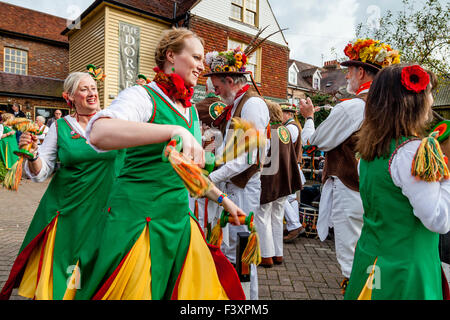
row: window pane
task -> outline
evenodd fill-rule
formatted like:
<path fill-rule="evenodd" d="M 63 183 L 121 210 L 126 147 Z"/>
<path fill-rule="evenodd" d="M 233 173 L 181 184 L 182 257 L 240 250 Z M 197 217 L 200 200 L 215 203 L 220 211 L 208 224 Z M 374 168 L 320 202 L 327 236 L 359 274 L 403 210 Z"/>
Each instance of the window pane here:
<path fill-rule="evenodd" d="M 251 64 L 247 64 L 246 71 L 251 71 L 254 78 L 256 76 L 255 73 L 256 66 Z"/>
<path fill-rule="evenodd" d="M 248 63 L 251 64 L 257 64 L 257 59 L 258 49 L 257 51 L 253 53 L 249 58 L 248 56 Z"/>
<path fill-rule="evenodd" d="M 232 40 L 228 40 L 228 50 L 233 50 L 239 46 L 241 47 L 241 50 L 244 50 L 244 48 L 242 44 L 238 42 Z"/>
<path fill-rule="evenodd" d="M 243 6 L 243 0 L 232 0 L 232 3 L 236 4 L 240 6 Z"/>
<path fill-rule="evenodd" d="M 10 49 L 9 48 L 5 48 L 5 54 L 9 54 L 10 53 Z"/>
<path fill-rule="evenodd" d="M 246 8 L 252 11 L 256 12 L 257 10 L 257 0 L 247 0 L 246 3 Z"/>
<path fill-rule="evenodd" d="M 26 57 L 22 57 L 22 58 L 21 62 L 24 63 L 28 62 L 26 61 Z"/>
<path fill-rule="evenodd" d="M 232 5 L 231 8 L 231 17 L 236 19 L 241 20 L 242 18 L 241 11 L 242 13 L 242 8 L 234 5 Z"/>
<path fill-rule="evenodd" d="M 16 56 L 15 55 L 11 56 L 11 57 L 10 61 L 15 62 L 16 60 Z"/>
<path fill-rule="evenodd" d="M 7 54 L 6 53 L 5 58 L 6 61 L 10 61 L 10 56 L 11 55 Z"/>
<path fill-rule="evenodd" d="M 246 10 L 245 15 L 245 22 L 250 24 L 253 25 L 255 24 L 255 13 L 250 11 Z"/>

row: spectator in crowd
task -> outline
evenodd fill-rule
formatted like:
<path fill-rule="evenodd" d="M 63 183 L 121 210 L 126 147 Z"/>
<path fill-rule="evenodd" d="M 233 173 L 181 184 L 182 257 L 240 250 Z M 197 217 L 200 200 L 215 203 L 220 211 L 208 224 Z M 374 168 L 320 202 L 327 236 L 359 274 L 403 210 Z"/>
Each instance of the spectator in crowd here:
<path fill-rule="evenodd" d="M 43 142 L 49 130 L 49 127 L 45 125 L 45 117 L 41 116 L 37 116 L 36 118 L 36 122 L 39 127 L 39 132 L 41 132 L 41 134 L 37 136 L 38 140 L 38 145 L 41 145 Z"/>
<path fill-rule="evenodd" d="M 13 113 L 13 115 L 17 118 L 21 118 L 19 117 L 25 118 L 26 118 L 26 117 L 25 113 L 20 110 L 20 105 L 18 103 L 14 103 L 12 107 Z"/>
<path fill-rule="evenodd" d="M 56 109 L 54 112 L 54 116 L 47 121 L 47 126 L 49 129 L 54 122 L 62 117 L 62 111 L 60 109 Z"/>

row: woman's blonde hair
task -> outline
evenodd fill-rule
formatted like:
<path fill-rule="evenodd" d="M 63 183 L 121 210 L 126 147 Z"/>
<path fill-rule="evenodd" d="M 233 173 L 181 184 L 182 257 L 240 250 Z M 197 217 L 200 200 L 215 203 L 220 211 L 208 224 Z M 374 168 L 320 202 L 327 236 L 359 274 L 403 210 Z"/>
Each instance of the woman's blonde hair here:
<path fill-rule="evenodd" d="M 79 85 L 81 80 L 86 77 L 91 77 L 91 75 L 87 72 L 71 72 L 67 77 L 64 82 L 63 91 L 69 94 L 69 96 L 72 96 L 75 92 Z"/>
<path fill-rule="evenodd" d="M 14 120 L 15 118 L 15 116 L 13 114 L 9 113 L 2 113 L 1 115 L 2 121 L 6 122 L 6 121 L 10 120 Z"/>
<path fill-rule="evenodd" d="M 157 66 L 162 70 L 166 61 L 166 55 L 169 50 L 176 54 L 180 53 L 184 49 L 185 45 L 184 40 L 188 38 L 197 38 L 204 45 L 203 39 L 198 36 L 192 31 L 185 28 L 173 28 L 164 31 L 159 41 L 155 51 L 155 61 Z"/>
<path fill-rule="evenodd" d="M 279 104 L 275 102 L 268 100 L 266 100 L 266 103 L 268 107 L 270 118 L 270 122 L 282 122 L 283 118 L 283 115 L 282 110 Z"/>

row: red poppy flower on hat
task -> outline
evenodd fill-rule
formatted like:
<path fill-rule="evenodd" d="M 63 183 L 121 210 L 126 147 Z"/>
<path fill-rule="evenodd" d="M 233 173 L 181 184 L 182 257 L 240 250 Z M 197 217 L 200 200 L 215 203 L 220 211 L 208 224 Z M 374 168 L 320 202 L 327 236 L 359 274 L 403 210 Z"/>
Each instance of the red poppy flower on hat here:
<path fill-rule="evenodd" d="M 418 93 L 425 90 L 430 81 L 430 78 L 427 72 L 423 68 L 418 65 L 408 66 L 403 68 L 401 75 L 401 80 L 402 84 L 407 90 L 412 91 Z"/>

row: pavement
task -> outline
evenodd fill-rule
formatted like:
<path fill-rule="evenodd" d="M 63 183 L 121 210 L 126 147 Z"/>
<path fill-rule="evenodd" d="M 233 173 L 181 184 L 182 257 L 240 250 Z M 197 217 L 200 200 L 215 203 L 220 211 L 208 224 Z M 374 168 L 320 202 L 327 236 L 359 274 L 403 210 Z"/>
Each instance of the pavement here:
<path fill-rule="evenodd" d="M 327 240 L 322 242 L 318 239 L 299 237 L 292 243 L 284 245 L 284 263 L 270 268 L 258 267 L 259 300 L 343 300 L 339 285 L 342 279 L 339 266 L 336 260 L 333 240 Z M 4 285 L 9 275 L 10 270 L 19 250 L 31 220 L 40 200 L 46 189 L 49 181 L 42 183 L 35 183 L 27 179 L 23 179 L 17 192 L 0 189 L 0 289 Z M 17 300 L 26 299 L 17 295 L 17 288 L 12 293 L 11 299 Z"/>

